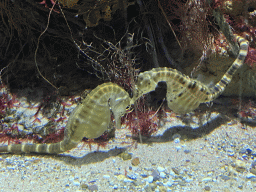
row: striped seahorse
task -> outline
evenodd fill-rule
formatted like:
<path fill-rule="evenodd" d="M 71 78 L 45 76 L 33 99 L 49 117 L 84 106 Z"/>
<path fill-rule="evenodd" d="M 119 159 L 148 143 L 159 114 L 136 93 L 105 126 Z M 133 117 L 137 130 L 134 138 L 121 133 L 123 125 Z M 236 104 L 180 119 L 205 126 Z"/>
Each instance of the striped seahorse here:
<path fill-rule="evenodd" d="M 218 83 L 214 87 L 210 88 L 201 82 L 195 79 L 192 79 L 178 71 L 174 69 L 164 67 L 162 68 L 155 68 L 149 71 L 143 72 L 138 75 L 137 82 L 135 86 L 134 96 L 131 101 L 134 102 L 140 97 L 145 94 L 154 90 L 159 82 L 164 81 L 167 85 L 167 92 L 166 96 L 168 107 L 176 113 L 182 114 L 190 112 L 196 109 L 200 104 L 212 101 L 218 97 L 225 89 L 228 84 L 230 83 L 233 76 L 237 69 L 241 67 L 247 55 L 249 45 L 248 41 L 241 37 L 235 35 L 235 40 L 240 44 L 240 50 L 238 55 L 236 59 Z"/>
<path fill-rule="evenodd" d="M 105 83 L 98 86 L 90 92 L 82 102 L 81 104 L 77 106 L 71 114 L 69 118 L 66 126 L 64 132 L 64 139 L 60 142 L 56 143 L 36 144 L 31 144 L 27 143 L 21 144 L 15 144 L 0 146 L 0 152 L 19 153 L 31 153 L 29 152 L 40 153 L 55 154 L 67 151 L 77 146 L 78 143 L 85 137 L 89 139 L 97 138 L 103 134 L 107 130 L 111 120 L 111 111 L 113 112 L 115 120 L 116 128 L 120 128 L 120 118 L 125 114 L 128 109 L 130 105 L 131 99 L 128 93 L 124 89 L 113 83 L 109 82 L 110 83 Z"/>

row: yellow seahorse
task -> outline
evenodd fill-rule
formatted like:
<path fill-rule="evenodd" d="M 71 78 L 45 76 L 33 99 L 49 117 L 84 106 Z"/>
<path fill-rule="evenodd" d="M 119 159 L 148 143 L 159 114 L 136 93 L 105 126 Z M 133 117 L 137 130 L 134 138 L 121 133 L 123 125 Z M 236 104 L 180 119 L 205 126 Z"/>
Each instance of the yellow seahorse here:
<path fill-rule="evenodd" d="M 144 72 L 139 74 L 136 82 L 134 97 L 132 98 L 132 102 L 135 102 L 138 98 L 147 93 L 156 89 L 157 83 L 162 81 L 166 82 L 167 86 L 167 95 L 166 93 L 168 107 L 176 113 L 182 114 L 190 112 L 196 109 L 200 104 L 212 101 L 218 97 L 222 93 L 226 87 L 230 82 L 234 74 L 238 68 L 242 66 L 248 51 L 248 41 L 241 37 L 235 35 L 235 39 L 240 45 L 240 50 L 238 55 L 236 59 L 228 70 L 217 84 L 212 88 L 210 88 L 204 84 L 197 80 L 189 78 L 189 77 L 174 69 L 164 67 L 162 68 L 155 68 L 149 71 Z"/>
<path fill-rule="evenodd" d="M 67 124 L 64 131 L 64 139 L 60 142 L 56 143 L 42 144 L 15 144 L 3 146 L 0 146 L 0 152 L 21 153 L 27 153 L 31 152 L 42 153 L 55 154 L 67 151 L 77 146 L 78 143 L 85 137 L 89 139 L 96 138 L 100 136 L 107 130 L 111 120 L 111 111 L 113 112 L 115 120 L 116 126 L 118 129 L 120 126 L 120 119 L 125 113 L 128 108 L 129 108 L 131 99 L 128 93 L 124 89 L 113 83 L 110 82 L 99 85 L 88 94 L 81 104 L 76 107 L 70 116 Z"/>

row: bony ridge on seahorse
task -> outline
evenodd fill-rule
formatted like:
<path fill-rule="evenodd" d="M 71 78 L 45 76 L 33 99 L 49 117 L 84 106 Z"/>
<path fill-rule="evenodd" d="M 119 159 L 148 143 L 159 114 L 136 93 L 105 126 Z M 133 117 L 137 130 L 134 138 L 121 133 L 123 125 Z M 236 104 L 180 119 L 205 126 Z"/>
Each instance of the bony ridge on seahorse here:
<path fill-rule="evenodd" d="M 115 120 L 116 128 L 118 128 L 121 126 L 120 119 L 126 112 L 130 105 L 131 99 L 128 93 L 124 89 L 113 83 L 109 82 L 110 83 L 105 83 L 98 86 L 90 92 L 82 102 L 81 104 L 77 106 L 71 114 L 69 118 L 66 126 L 64 132 L 64 139 L 60 142 L 56 143 L 42 144 L 13 144 L 4 146 L 0 146 L 0 152 L 21 153 L 27 153 L 31 152 L 40 153 L 55 154 L 67 151 L 77 146 L 78 143 L 85 137 L 89 139 L 97 138 L 103 134 L 107 130 L 111 120 L 111 111 L 113 112 Z"/>
<path fill-rule="evenodd" d="M 235 72 L 242 66 L 248 51 L 249 42 L 240 36 L 235 35 L 235 40 L 240 44 L 240 50 L 238 55 L 236 59 L 218 83 L 214 87 L 210 88 L 204 84 L 197 80 L 189 78 L 189 77 L 174 69 L 164 67 L 162 68 L 155 68 L 149 71 L 143 72 L 138 75 L 137 82 L 135 86 L 134 96 L 131 101 L 134 102 L 140 97 L 145 94 L 154 90 L 159 82 L 164 81 L 167 85 L 167 92 L 166 96 L 168 107 L 176 113 L 182 114 L 190 112 L 196 109 L 200 104 L 212 101 L 218 97 L 222 93 L 226 87 L 230 82 Z"/>
<path fill-rule="evenodd" d="M 231 66 L 221 79 L 214 87 L 210 88 L 199 81 L 192 79 L 176 70 L 168 68 L 156 68 L 139 74 L 135 87 L 133 99 L 131 99 L 128 93 L 122 88 L 111 82 L 100 85 L 90 92 L 80 105 L 77 106 L 70 116 L 66 127 L 65 128 L 63 141 L 58 143 L 40 144 L 17 144 L 2 146 L 0 146 L 0 152 L 20 153 L 23 152 L 27 153 L 32 152 L 54 154 L 61 153 L 76 147 L 83 137 L 92 138 L 96 138 L 102 135 L 107 129 L 111 120 L 111 111 L 113 112 L 117 129 L 121 126 L 120 119 L 127 111 L 132 104 L 140 97 L 145 94 L 152 91 L 156 88 L 158 82 L 165 81 L 167 85 L 167 102 L 170 109 L 177 113 L 186 113 L 190 112 L 198 107 L 200 103 L 210 102 L 219 96 L 224 90 L 227 85 L 228 85 L 237 69 L 242 66 L 248 50 L 248 41 L 241 37 L 235 35 L 235 38 L 240 45 L 239 55 Z"/>

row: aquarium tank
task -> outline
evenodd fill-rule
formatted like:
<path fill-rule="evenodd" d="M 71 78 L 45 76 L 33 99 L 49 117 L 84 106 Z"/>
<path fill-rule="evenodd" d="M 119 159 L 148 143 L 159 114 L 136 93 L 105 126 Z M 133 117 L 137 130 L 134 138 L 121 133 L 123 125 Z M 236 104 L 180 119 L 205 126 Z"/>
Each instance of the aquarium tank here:
<path fill-rule="evenodd" d="M 21 0 L 1 0 L 0 5 L 0 161 L 0 190 L 5 192 L 20 191 L 64 191 L 134 192 L 226 191 L 239 191 L 254 192 L 256 188 L 256 16 L 256 0 L 250 0 Z"/>

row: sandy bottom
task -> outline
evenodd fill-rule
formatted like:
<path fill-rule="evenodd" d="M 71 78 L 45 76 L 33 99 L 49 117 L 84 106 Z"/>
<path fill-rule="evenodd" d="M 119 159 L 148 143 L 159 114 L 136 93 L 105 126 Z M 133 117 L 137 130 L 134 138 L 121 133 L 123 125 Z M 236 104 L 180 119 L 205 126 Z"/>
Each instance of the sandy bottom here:
<path fill-rule="evenodd" d="M 77 147 L 70 151 L 59 155 L 38 155 L 32 154 L 22 155 L 2 154 L 0 157 L 0 191 L 12 191 L 107 191 L 162 191 L 249 191 L 255 191 L 256 187 L 256 138 L 256 131 L 254 126 L 246 125 L 217 112 L 212 112 L 209 118 L 204 120 L 200 123 L 196 116 L 189 117 L 190 121 L 185 123 L 185 119 L 168 113 L 166 120 L 159 128 L 158 132 L 149 138 L 142 138 L 142 142 L 137 138 L 132 138 L 130 130 L 125 127 L 116 131 L 116 137 L 109 142 L 105 148 L 101 148 L 97 151 L 97 145 L 92 145 L 91 151 L 87 144 L 81 142 Z"/>

